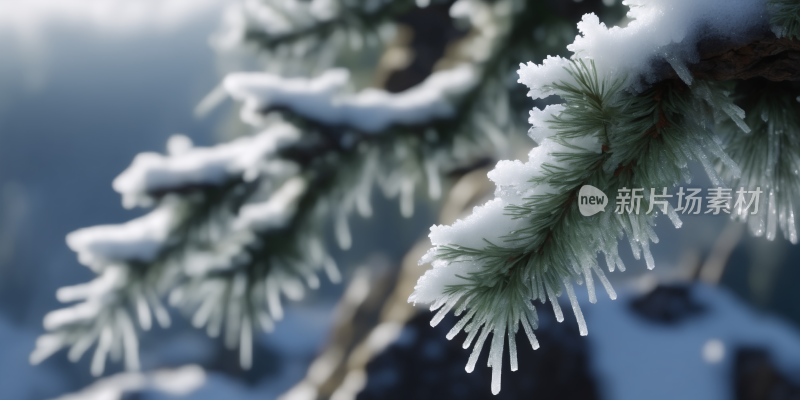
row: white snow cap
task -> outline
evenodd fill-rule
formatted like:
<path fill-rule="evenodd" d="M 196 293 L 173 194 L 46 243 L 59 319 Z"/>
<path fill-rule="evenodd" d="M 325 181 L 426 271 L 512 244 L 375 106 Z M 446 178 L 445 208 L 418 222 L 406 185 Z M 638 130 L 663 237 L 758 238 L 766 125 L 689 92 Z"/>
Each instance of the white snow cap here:
<path fill-rule="evenodd" d="M 113 188 L 122 195 L 123 206 L 127 208 L 151 206 L 156 201 L 151 196 L 154 192 L 165 191 L 193 185 L 210 185 L 219 184 L 235 176 L 242 176 L 246 179 L 254 179 L 268 164 L 268 158 L 278 150 L 299 140 L 301 134 L 294 126 L 279 122 L 257 135 L 239 138 L 229 143 L 207 148 L 193 148 L 187 138 L 181 136 L 173 137 L 168 144 L 171 155 L 148 152 L 138 154 L 130 166 L 113 181 Z"/>
<path fill-rule="evenodd" d="M 697 61 L 696 45 L 701 33 L 706 37 L 713 35 L 723 40 L 738 42 L 743 41 L 752 30 L 767 23 L 765 0 L 627 0 L 622 3 L 630 7 L 628 15 L 632 20 L 625 28 L 605 26 L 595 14 L 586 14 L 577 26 L 581 34 L 567 48 L 574 53 L 572 59 L 593 59 L 600 77 L 620 77 L 627 73 L 626 88 L 640 82 L 640 76 L 649 82 L 655 79 L 653 68 L 654 61 L 661 60 L 668 62 L 685 82 L 692 82 L 685 64 Z M 545 86 L 561 81 L 572 82 L 571 78 L 563 68 L 570 63 L 566 58 L 549 56 L 540 66 L 533 63 L 521 64 L 519 81 L 530 88 L 528 95 L 534 98 L 542 98 L 555 93 Z"/>
<path fill-rule="evenodd" d="M 224 81 L 223 86 L 233 98 L 245 102 L 242 112 L 242 120 L 257 124 L 259 111 L 268 107 L 286 107 L 307 118 L 329 125 L 344 125 L 374 134 L 394 124 L 412 125 L 424 123 L 434 119 L 451 117 L 455 113 L 454 101 L 475 86 L 478 77 L 475 67 L 465 64 L 452 69 L 435 72 L 419 85 L 400 93 L 390 93 L 383 90 L 368 88 L 356 94 L 345 93 L 350 73 L 345 69 L 331 69 L 315 78 L 288 78 L 266 73 L 236 73 L 228 75 Z"/>
<path fill-rule="evenodd" d="M 299 198 L 306 192 L 307 186 L 306 180 L 300 177 L 293 177 L 286 182 L 276 191 L 272 195 L 268 200 L 257 203 L 252 203 L 243 205 L 240 211 L 238 219 L 234 223 L 234 229 L 239 229 L 264 230 L 283 227 L 287 225 L 292 217 L 294 216 Z"/>
<path fill-rule="evenodd" d="M 188 365 L 173 369 L 165 369 L 148 372 L 125 372 L 104 378 L 97 381 L 78 392 L 64 395 L 54 400 L 111 400 L 122 399 L 125 393 L 136 393 L 148 390 L 153 390 L 173 396 L 185 396 L 195 391 L 206 384 L 206 374 L 202 367 L 195 365 Z"/>
<path fill-rule="evenodd" d="M 109 264 L 117 260 L 151 261 L 158 255 L 167 239 L 175 217 L 175 202 L 165 201 L 157 208 L 145 215 L 122 224 L 112 225 L 102 225 L 79 229 L 68 234 L 66 240 L 69 247 L 78 254 L 79 261 L 96 272 L 100 272 Z"/>

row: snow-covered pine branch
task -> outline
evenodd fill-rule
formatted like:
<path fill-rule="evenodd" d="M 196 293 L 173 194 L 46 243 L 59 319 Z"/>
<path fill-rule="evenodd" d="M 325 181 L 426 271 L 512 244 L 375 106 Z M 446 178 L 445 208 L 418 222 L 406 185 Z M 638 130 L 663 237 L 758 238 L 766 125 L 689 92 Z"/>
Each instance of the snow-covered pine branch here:
<path fill-rule="evenodd" d="M 453 99 L 459 99 L 477 84 L 478 73 L 473 65 L 464 64 L 450 70 L 435 72 L 418 86 L 397 94 L 370 88 L 354 95 L 343 93 L 344 86 L 349 82 L 349 71 L 341 69 L 330 69 L 320 76 L 309 80 L 299 78 L 287 79 L 277 75 L 261 73 L 243 73 L 231 74 L 224 80 L 224 87 L 232 97 L 245 103 L 241 115 L 243 121 L 258 124 L 263 110 L 279 107 L 288 108 L 298 115 L 320 124 L 347 127 L 366 133 L 380 133 L 393 125 L 421 125 L 437 119 L 448 119 L 454 116 L 456 109 Z"/>
<path fill-rule="evenodd" d="M 549 57 L 540 65 L 529 63 L 519 68 L 520 82 L 528 86 L 530 98 L 559 95 L 566 103 L 531 111 L 531 136 L 539 145 L 530 152 L 528 162 L 500 161 L 488 177 L 497 184 L 496 198 L 475 209 L 472 215 L 449 226 L 432 226 L 430 237 L 434 247 L 420 262 L 434 265 L 421 279 L 408 301 L 428 304 L 438 312 L 430 323 L 436 326 L 449 311 L 464 315 L 448 334 L 450 340 L 463 330 L 467 333 L 464 349 L 475 343 L 466 370 L 472 372 L 488 334 L 492 333 L 488 365 L 493 368 L 492 393 L 499 393 L 505 337 L 508 331 L 511 371 L 517 370 L 515 334 L 521 323 L 534 350 L 539 346 L 534 333 L 538 320 L 533 300 L 550 301 L 559 322 L 564 318 L 557 297 L 566 291 L 583 336 L 588 333 L 572 283 L 586 284 L 591 303 L 596 300 L 594 274 L 598 277 L 612 299 L 616 296 L 595 259 L 598 251 L 603 253 L 609 270 L 624 269 L 616 242 L 625 235 L 637 260 L 643 254 L 650 269 L 655 265 L 648 245 L 659 241 L 652 228 L 656 213 L 620 214 L 610 211 L 588 217 L 580 216 L 575 200 L 582 185 L 592 185 L 609 194 L 620 188 L 666 188 L 691 179 L 687 162 L 700 161 L 715 186 L 725 185 L 711 163 L 718 159 L 733 179 L 739 179 L 739 167 L 723 150 L 712 121 L 730 120 L 740 136 L 750 132 L 742 109 L 735 105 L 724 85 L 694 78 L 691 68 L 702 59 L 698 45 L 706 38 L 725 45 L 742 45 L 770 30 L 766 1 L 690 0 L 629 0 L 631 22 L 624 28 L 607 28 L 594 14 L 586 14 L 578 26 L 581 33 L 568 48 L 574 53 L 573 58 Z M 782 115 L 781 126 L 797 128 L 797 120 Z M 675 211 L 668 207 L 665 211 L 676 227 L 682 225 Z M 779 162 L 773 150 L 766 154 L 768 166 Z M 791 212 L 783 209 L 783 223 L 793 222 Z M 665 79 L 665 67 L 673 70 L 678 79 Z M 642 206 L 649 208 L 649 196 L 645 196 Z M 783 140 L 772 136 L 771 144 Z M 747 169 L 745 176 L 757 173 Z"/>
<path fill-rule="evenodd" d="M 78 255 L 79 260 L 100 276 L 89 283 L 60 289 L 57 295 L 61 302 L 84 301 L 76 305 L 49 313 L 45 318 L 45 328 L 51 332 L 41 337 L 31 357 L 31 363 L 38 363 L 63 347 L 70 347 L 69 358 L 75 362 L 97 341 L 92 364 L 92 374 L 103 374 L 106 356 L 118 361 L 124 354 L 127 369 L 138 369 L 138 339 L 131 315 L 135 315 L 141 329 L 150 330 L 153 314 L 162 327 L 170 326 L 170 317 L 160 298 L 190 277 L 209 276 L 247 263 L 248 249 L 264 227 L 277 229 L 288 225 L 295 210 L 291 199 L 301 194 L 302 185 L 292 175 L 298 168 L 288 161 L 276 159 L 277 153 L 283 147 L 299 139 L 299 132 L 288 124 L 275 124 L 259 134 L 213 148 L 193 148 L 186 137 L 173 137 L 169 144 L 171 155 L 163 156 L 153 153 L 143 153 L 114 181 L 114 188 L 123 195 L 123 204 L 129 207 L 157 204 L 148 214 L 123 224 L 97 226 L 78 230 L 67 236 L 67 243 Z M 315 259 L 306 263 L 311 270 L 326 267 L 333 276 L 338 276 L 329 261 Z M 245 211 L 238 216 L 229 210 L 237 204 Z"/>
<path fill-rule="evenodd" d="M 89 283 L 61 289 L 59 299 L 64 302 L 83 301 L 45 317 L 46 334 L 41 337 L 30 360 L 37 364 L 63 347 L 69 347 L 69 358 L 75 362 L 96 343 L 91 373 L 102 375 L 107 356 L 116 361 L 124 356 L 127 369 L 139 368 L 137 328 L 150 330 L 154 316 L 163 328 L 171 323 L 162 299 L 187 314 L 196 328 L 204 328 L 211 337 L 223 335 L 226 347 L 239 349 L 241 367 L 251 366 L 253 332 L 268 331 L 284 316 L 280 298 L 300 299 L 306 287 L 317 288 L 322 270 L 335 282 L 341 277 L 325 243 L 325 226 L 332 223 L 338 245 L 345 250 L 353 244 L 347 220 L 354 211 L 365 217 L 371 215 L 371 189 L 376 183 L 388 197 L 399 197 L 401 214 L 412 215 L 415 187 L 425 183 L 431 198 L 441 196 L 442 175 L 490 156 L 505 143 L 505 132 L 514 131 L 512 114 L 518 112 L 508 103 L 507 70 L 521 44 L 507 46 L 507 33 L 524 20 L 517 13 L 522 2 L 507 1 L 458 3 L 462 19 L 470 12 L 474 33 L 464 42 L 484 50 L 456 57 L 468 66 L 438 72 L 414 88 L 395 94 L 374 89 L 349 96 L 346 91 L 353 82 L 339 82 L 335 92 L 316 91 L 315 78 L 281 77 L 274 74 L 232 75 L 228 80 L 232 95 L 245 101 L 250 121 L 261 131 L 211 148 L 194 147 L 186 137 L 173 137 L 168 144 L 168 154 L 142 153 L 113 183 L 126 208 L 154 206 L 150 213 L 127 223 L 81 229 L 68 235 L 68 244 L 99 277 Z M 358 117 L 375 113 L 371 126 L 359 125 Z M 330 120 L 331 115 L 344 105 L 349 111 Z M 317 107 L 309 107 L 308 96 L 317 100 Z M 424 109 L 426 114 L 409 114 Z"/>

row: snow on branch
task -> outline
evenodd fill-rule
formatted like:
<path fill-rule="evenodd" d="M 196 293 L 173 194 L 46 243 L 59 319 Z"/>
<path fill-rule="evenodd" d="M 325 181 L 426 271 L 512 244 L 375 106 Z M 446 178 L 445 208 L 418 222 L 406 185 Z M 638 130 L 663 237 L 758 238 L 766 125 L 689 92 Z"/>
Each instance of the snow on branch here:
<path fill-rule="evenodd" d="M 240 138 L 228 143 L 208 148 L 194 148 L 186 137 L 172 137 L 169 147 L 171 154 L 165 156 L 157 153 L 147 152 L 138 154 L 130 166 L 113 181 L 113 188 L 122 195 L 123 205 L 127 208 L 153 206 L 158 194 L 199 186 L 217 185 L 234 178 L 241 178 L 250 181 L 272 168 L 279 167 L 274 163 L 270 163 L 277 151 L 300 140 L 300 133 L 294 126 L 283 123 L 276 123 L 257 135 Z"/>
<path fill-rule="evenodd" d="M 63 347 L 70 347 L 69 359 L 76 362 L 96 342 L 91 371 L 96 377 L 103 373 L 107 356 L 116 361 L 124 357 L 126 368 L 131 371 L 139 369 L 138 342 L 134 320 L 143 331 L 151 329 L 153 316 L 163 328 L 171 324 L 169 315 L 161 301 L 162 296 L 189 281 L 202 281 L 212 274 L 232 273 L 253 263 L 249 248 L 257 245 L 258 235 L 286 227 L 295 215 L 298 198 L 306 192 L 305 179 L 299 176 L 297 164 L 279 157 L 278 151 L 300 139 L 300 132 L 291 125 L 277 122 L 258 134 L 209 148 L 194 148 L 186 137 L 174 136 L 168 144 L 169 154 L 143 153 L 113 182 L 128 206 L 157 204 L 156 208 L 143 216 L 122 224 L 97 226 L 77 230 L 67 235 L 67 243 L 78 255 L 79 260 L 99 275 L 89 283 L 59 289 L 57 295 L 60 302 L 81 302 L 45 315 L 44 326 L 49 332 L 41 337 L 31 357 L 31 363 L 38 363 Z M 309 263 L 301 268 L 289 263 L 280 276 L 266 275 L 276 282 L 294 279 L 294 275 L 310 276 L 321 268 L 338 279 L 338 270 L 324 251 L 313 251 L 312 239 L 302 241 L 308 254 L 301 258 Z M 194 296 L 195 287 L 184 291 Z M 229 325 L 245 322 L 229 320 Z"/>
<path fill-rule="evenodd" d="M 126 394 L 140 392 L 148 390 L 153 390 L 173 396 L 185 396 L 195 391 L 205 384 L 206 378 L 206 372 L 198 365 L 187 365 L 178 368 L 157 370 L 145 373 L 139 372 L 124 372 L 99 380 L 91 385 L 77 392 L 61 396 L 53 400 L 122 400 Z"/>
<path fill-rule="evenodd" d="M 266 73 L 234 73 L 225 78 L 224 87 L 232 97 L 245 103 L 242 110 L 242 120 L 257 124 L 259 120 L 259 115 L 264 109 L 284 107 L 301 116 L 321 124 L 350 127 L 367 133 L 378 133 L 393 125 L 420 125 L 436 119 L 445 119 L 454 116 L 456 103 L 476 85 L 478 76 L 476 69 L 467 63 L 450 70 L 435 72 L 419 85 L 400 93 L 390 93 L 384 90 L 368 88 L 356 94 L 348 94 L 345 89 L 349 81 L 349 72 L 344 69 L 332 69 L 313 79 L 288 78 Z"/>
<path fill-rule="evenodd" d="M 168 238 L 171 231 L 175 224 L 177 203 L 173 201 L 164 201 L 154 210 L 145 215 L 122 224 L 94 226 L 77 230 L 68 234 L 66 240 L 69 247 L 78 254 L 79 261 L 96 272 L 100 272 L 108 265 L 123 260 L 147 262 L 153 261 L 160 253 Z"/>
<path fill-rule="evenodd" d="M 623 3 L 631 7 L 627 16 L 633 20 L 625 27 L 606 27 L 595 14 L 586 14 L 578 25 L 580 33 L 567 49 L 574 53 L 573 59 L 593 59 L 600 77 L 608 78 L 627 75 L 625 86 L 641 92 L 648 85 L 663 79 L 662 72 L 663 65 L 669 65 L 685 83 L 691 84 L 693 78 L 687 66 L 701 60 L 696 44 L 703 39 L 713 39 L 719 42 L 744 44 L 768 27 L 769 22 L 764 0 L 627 0 Z M 531 62 L 521 66 L 519 82 L 530 87 L 529 97 L 542 98 L 552 94 L 551 84 L 561 81 L 570 82 L 571 77 L 563 70 L 569 63 L 568 59 L 561 57 L 548 57 L 540 66 Z"/>
<path fill-rule="evenodd" d="M 434 247 L 420 262 L 434 265 L 419 281 L 408 301 L 431 304 L 431 310 L 439 310 L 430 323 L 436 326 L 449 311 L 465 315 L 447 335 L 450 340 L 462 330 L 467 333 L 464 349 L 475 343 L 466 370 L 472 372 L 489 333 L 493 333 L 488 364 L 493 369 L 492 393 L 499 393 L 505 335 L 508 330 L 512 372 L 517 369 L 514 335 L 521 323 L 532 346 L 539 348 L 534 334 L 538 321 L 533 301 L 550 302 L 558 321 L 564 320 L 557 298 L 566 291 L 582 335 L 589 334 L 572 283 L 586 284 L 591 303 L 596 301 L 594 277 L 598 278 L 612 299 L 617 297 L 597 262 L 597 252 L 604 254 L 609 271 L 625 269 L 618 252 L 618 240 L 626 236 L 636 260 L 643 256 L 650 270 L 655 264 L 648 245 L 659 241 L 652 227 L 656 214 L 606 212 L 587 217 L 580 215 L 575 201 L 579 188 L 590 184 L 609 194 L 626 187 L 671 187 L 692 177 L 687 166 L 690 161 L 701 162 L 714 185 L 724 185 L 711 161 L 718 160 L 735 180 L 740 176 L 739 167 L 723 150 L 720 139 L 708 128 L 708 121 L 732 121 L 739 132 L 749 133 L 744 113 L 721 86 L 693 77 L 689 65 L 699 62 L 698 42 L 711 39 L 726 43 L 747 44 L 770 26 L 764 0 L 629 0 L 631 22 L 624 28 L 608 28 L 593 14 L 587 14 L 577 26 L 581 33 L 569 47 L 573 58 L 549 57 L 541 64 L 521 64 L 519 82 L 527 85 L 532 99 L 558 94 L 566 103 L 531 112 L 531 135 L 540 145 L 529 153 L 529 162 L 500 161 L 488 177 L 497 184 L 496 198 L 475 209 L 472 215 L 449 226 L 433 226 L 430 235 Z M 670 206 L 663 210 L 678 229 L 682 224 Z M 671 68 L 680 80 L 664 79 L 664 68 Z"/>

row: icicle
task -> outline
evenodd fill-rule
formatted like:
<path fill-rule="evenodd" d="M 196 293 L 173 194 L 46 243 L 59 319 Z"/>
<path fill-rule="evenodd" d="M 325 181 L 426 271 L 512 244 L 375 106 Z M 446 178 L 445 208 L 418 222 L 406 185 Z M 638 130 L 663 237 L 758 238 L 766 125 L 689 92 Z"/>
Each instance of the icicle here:
<path fill-rule="evenodd" d="M 751 130 L 744 120 L 745 116 L 744 110 L 730 102 L 722 107 L 724 112 L 726 112 L 741 130 L 745 133 L 750 133 Z"/>
<path fill-rule="evenodd" d="M 335 234 L 339 247 L 343 250 L 347 250 L 351 248 L 352 242 L 352 238 L 346 214 L 343 212 L 339 212 L 335 222 Z"/>
<path fill-rule="evenodd" d="M 240 365 L 243 370 L 250 370 L 252 366 L 252 326 L 249 317 L 245 316 L 242 321 L 240 341 L 239 355 L 240 361 Z"/>
<path fill-rule="evenodd" d="M 779 227 L 784 237 L 788 239 L 789 235 L 788 236 L 787 219 L 786 208 L 783 203 L 779 206 L 778 217 L 778 221 Z"/>
<path fill-rule="evenodd" d="M 432 200 L 436 200 L 440 199 L 442 190 L 441 186 L 441 182 L 439 168 L 438 164 L 432 160 L 427 160 L 425 163 L 425 169 L 428 182 L 428 192 L 429 196 Z"/>
<path fill-rule="evenodd" d="M 446 315 L 452 308 L 457 303 L 460 296 L 452 296 L 445 306 L 438 311 L 433 318 L 429 324 L 433 327 L 437 326 Z"/>
<path fill-rule="evenodd" d="M 469 312 L 456 323 L 446 336 L 447 340 L 452 340 L 464 327 L 469 322 L 476 312 L 476 308 L 472 308 Z"/>
<path fill-rule="evenodd" d="M 105 367 L 105 360 L 111 347 L 113 338 L 113 332 L 110 326 L 105 326 L 102 330 L 98 344 L 95 350 L 91 364 L 90 371 L 94 377 L 98 377 L 103 374 Z"/>
<path fill-rule="evenodd" d="M 628 217 L 631 221 L 631 228 L 632 232 L 628 236 L 628 242 L 631 246 L 631 251 L 633 254 L 633 258 L 638 259 L 642 258 L 641 248 L 640 250 L 639 245 L 641 241 L 641 236 L 639 233 L 639 225 L 636 220 L 633 216 L 633 214 L 628 214 Z"/>
<path fill-rule="evenodd" d="M 401 215 L 405 218 L 409 218 L 413 216 L 414 210 L 414 188 L 415 182 L 411 179 L 404 179 L 401 184 L 400 193 L 400 209 Z"/>
<path fill-rule="evenodd" d="M 112 313 L 111 317 L 113 322 L 112 323 L 118 326 L 112 327 L 113 336 L 109 353 L 109 358 L 112 362 L 117 363 L 122 359 L 123 355 L 123 344 L 121 334 L 121 330 L 118 325 L 118 322 L 115 318 L 116 313 Z"/>
<path fill-rule="evenodd" d="M 615 253 L 615 262 L 617 266 L 617 267 L 621 272 L 625 272 L 626 270 L 625 264 L 624 263 L 618 253 Z"/>
<path fill-rule="evenodd" d="M 460 304 L 456 309 L 453 314 L 457 317 L 461 315 L 467 308 L 471 300 L 475 295 L 474 293 L 466 298 Z"/>
<path fill-rule="evenodd" d="M 68 359 L 72 362 L 78 362 L 83 355 L 91 346 L 97 338 L 99 334 L 99 329 L 95 328 L 89 333 L 81 336 L 79 340 L 75 342 L 68 352 Z"/>
<path fill-rule="evenodd" d="M 266 284 L 265 291 L 267 304 L 272 318 L 276 321 L 281 320 L 283 316 L 283 312 L 279 295 L 279 285 L 276 279 L 272 276 L 268 276 L 266 279 Z"/>
<path fill-rule="evenodd" d="M 373 212 L 371 205 L 370 198 L 371 193 L 368 189 L 359 191 L 356 198 L 356 207 L 357 211 L 362 218 L 368 218 L 372 216 Z"/>
<path fill-rule="evenodd" d="M 206 331 L 208 336 L 212 338 L 218 338 L 221 332 L 224 319 L 224 313 L 221 306 L 219 306 L 219 303 L 215 303 L 215 307 L 214 307 L 207 324 Z"/>
<path fill-rule="evenodd" d="M 768 212 L 768 208 L 766 212 L 759 212 L 756 216 L 751 215 L 748 219 L 748 225 L 750 228 L 751 232 L 754 236 L 759 237 L 763 235 L 765 231 L 765 216 Z"/>
<path fill-rule="evenodd" d="M 563 314 L 557 299 L 553 290 L 548 282 L 545 282 L 545 286 L 547 293 L 549 299 L 552 305 L 557 322 L 563 322 Z"/>
<path fill-rule="evenodd" d="M 596 294 L 592 275 L 591 268 L 589 264 L 583 263 L 583 274 L 585 278 L 590 303 L 596 303 L 597 299 L 596 298 Z"/>
<path fill-rule="evenodd" d="M 535 275 L 534 273 L 531 273 L 530 278 L 529 284 L 530 292 L 530 298 L 535 299 L 539 297 Z"/>
<path fill-rule="evenodd" d="M 641 246 L 643 251 L 647 266 L 648 269 L 651 270 L 655 268 L 654 259 L 649 248 L 649 244 L 646 240 L 641 242 Z"/>
<path fill-rule="evenodd" d="M 611 256 L 608 252 L 604 252 L 605 259 L 609 272 L 614 272 L 615 268 L 616 262 Z"/>
<path fill-rule="evenodd" d="M 241 328 L 241 321 L 244 311 L 243 306 L 247 280 L 245 274 L 240 272 L 235 275 L 231 286 L 226 316 L 227 317 L 224 341 L 225 346 L 229 349 L 235 349 L 239 344 Z"/>
<path fill-rule="evenodd" d="M 533 329 L 538 329 L 538 314 L 535 308 L 533 308 L 532 311 L 527 313 L 529 320 L 530 318 L 531 325 Z"/>
<path fill-rule="evenodd" d="M 450 296 L 448 295 L 443 295 L 435 300 L 431 305 L 430 307 L 430 311 L 435 311 L 444 305 L 449 300 Z"/>
<path fill-rule="evenodd" d="M 574 275 L 573 276 L 575 280 L 578 285 L 583 285 L 582 272 L 581 268 L 577 263 L 573 262 L 569 265 L 571 265 Z M 577 253 L 574 250 L 573 248 L 573 253 Z"/>
<path fill-rule="evenodd" d="M 540 302 L 544 304 L 546 301 L 546 294 L 544 289 L 543 288 L 543 276 L 540 275 L 538 279 L 536 280 L 537 286 L 538 300 L 539 298 Z"/>
<path fill-rule="evenodd" d="M 287 298 L 293 301 L 297 301 L 301 300 L 304 296 L 305 290 L 303 285 L 301 281 L 297 278 L 288 276 L 284 276 L 282 280 L 281 278 L 282 283 L 280 287 L 281 290 Z"/>
<path fill-rule="evenodd" d="M 488 323 L 482 326 L 481 332 L 470 356 L 467 364 L 465 368 L 466 372 L 470 373 L 473 371 L 482 348 L 487 337 L 491 329 Z"/>
<path fill-rule="evenodd" d="M 789 241 L 793 244 L 798 244 L 798 236 L 796 228 L 794 210 L 793 205 L 792 207 L 791 201 L 788 206 L 788 213 L 786 223 L 787 223 L 788 237 Z"/>
<path fill-rule="evenodd" d="M 645 233 L 647 234 L 647 238 L 644 239 L 645 243 L 647 240 L 648 237 L 650 241 L 655 244 L 659 243 L 659 239 L 657 235 L 650 224 L 645 224 L 644 227 Z"/>
<path fill-rule="evenodd" d="M 691 85 L 693 82 L 693 77 L 691 73 L 683 61 L 679 59 L 674 55 L 670 55 L 665 57 L 665 59 L 673 68 L 677 74 L 686 85 L 692 86 Z"/>
<path fill-rule="evenodd" d="M 335 284 L 341 282 L 341 275 L 336 263 L 334 259 L 330 256 L 326 256 L 323 262 L 323 267 L 330 281 Z"/>
<path fill-rule="evenodd" d="M 502 356 L 505 339 L 506 321 L 496 321 L 492 324 L 495 328 L 492 333 L 493 337 L 490 348 L 489 355 L 487 362 L 487 367 L 502 366 Z M 500 354 L 499 360 L 497 356 L 498 349 Z"/>
<path fill-rule="evenodd" d="M 568 278 L 564 276 L 563 280 L 572 308 L 579 326 L 579 331 L 581 336 L 585 336 L 588 335 L 587 327 L 579 304 L 572 285 Z"/>
<path fill-rule="evenodd" d="M 523 328 L 534 351 L 539 348 L 539 343 L 533 332 L 533 330 L 529 323 L 528 319 L 524 317 L 520 318 Z"/>
<path fill-rule="evenodd" d="M 766 237 L 767 240 L 774 240 L 776 233 L 776 219 L 777 215 L 776 204 L 776 198 L 774 190 L 770 189 L 769 193 L 767 218 Z"/>
<path fill-rule="evenodd" d="M 518 330 L 518 319 L 514 318 L 509 320 L 508 332 L 508 336 L 510 359 L 510 368 L 512 372 L 518 370 L 517 350 L 516 343 L 516 334 Z"/>
<path fill-rule="evenodd" d="M 140 327 L 145 331 L 150 331 L 152 324 L 152 318 L 148 304 L 142 290 L 141 285 L 137 283 L 133 285 L 132 290 L 132 295 L 134 296 L 135 300 L 137 315 Z"/>
<path fill-rule="evenodd" d="M 162 328 L 168 328 L 171 324 L 171 320 L 167 311 L 158 297 L 153 291 L 146 287 L 144 290 L 149 303 L 153 310 L 157 321 Z"/>
<path fill-rule="evenodd" d="M 274 323 L 266 312 L 260 311 L 257 315 L 258 321 L 261 328 L 266 332 L 272 332 L 274 329 Z"/>
<path fill-rule="evenodd" d="M 137 371 L 140 369 L 138 343 L 137 336 L 132 322 L 126 311 L 118 310 L 117 313 L 118 326 L 120 330 L 125 357 L 125 366 L 127 371 Z"/>
<path fill-rule="evenodd" d="M 320 282 L 318 276 L 314 273 L 310 271 L 305 271 L 304 276 L 305 280 L 306 278 L 306 283 L 308 287 L 315 290 L 319 288 L 320 284 Z"/>
<path fill-rule="evenodd" d="M 63 348 L 65 344 L 66 334 L 62 332 L 61 333 L 51 334 L 43 334 L 36 339 L 35 348 L 29 357 L 29 362 L 33 365 L 37 365 L 47 358 L 51 356 L 62 348 Z"/>
<path fill-rule="evenodd" d="M 489 363 L 492 370 L 492 376 L 491 389 L 493 394 L 496 395 L 500 392 L 501 388 L 502 360 L 503 350 L 504 352 L 505 333 L 506 323 L 501 323 L 499 327 L 495 328 L 489 356 Z"/>
<path fill-rule="evenodd" d="M 641 257 L 641 251 L 638 243 L 631 234 L 630 236 L 629 234 L 628 239 L 632 253 L 633 253 L 634 259 L 639 260 Z M 620 269 L 620 270 L 624 272 L 624 270 Z"/>
<path fill-rule="evenodd" d="M 736 162 L 732 160 L 728 154 L 722 149 L 720 144 L 716 143 L 715 139 L 715 143 L 707 143 L 706 148 L 720 161 L 727 167 L 731 174 L 733 179 L 739 179 L 741 176 L 741 170 Z M 713 138 L 718 139 L 716 136 Z"/>
<path fill-rule="evenodd" d="M 467 337 L 462 345 L 462 348 L 465 349 L 469 348 L 473 340 L 479 331 L 482 322 L 479 322 L 479 319 L 476 318 L 473 322 L 469 324 L 465 330 L 468 334 Z"/>
<path fill-rule="evenodd" d="M 596 265 L 593 265 L 592 268 L 598 276 L 606 291 L 611 299 L 614 300 L 618 297 L 617 296 L 612 286 L 607 278 L 604 273 L 603 270 Z"/>
<path fill-rule="evenodd" d="M 196 328 L 201 328 L 207 323 L 210 316 L 214 308 L 217 304 L 218 299 L 215 292 L 206 296 L 200 306 L 197 310 L 193 316 L 192 321 L 192 325 Z"/>
<path fill-rule="evenodd" d="M 672 205 L 668 202 L 667 211 L 667 215 L 675 227 L 677 229 L 681 228 L 682 224 L 682 222 L 679 216 Z"/>
<path fill-rule="evenodd" d="M 171 306 L 176 307 L 183 303 L 186 298 L 186 292 L 184 287 L 177 287 L 170 291 L 168 298 L 168 302 Z"/>
<path fill-rule="evenodd" d="M 709 178 L 713 186 L 722 187 L 726 186 L 723 180 L 719 176 L 716 171 L 708 156 L 701 150 L 697 152 L 697 157 L 703 166 L 705 171 Z"/>

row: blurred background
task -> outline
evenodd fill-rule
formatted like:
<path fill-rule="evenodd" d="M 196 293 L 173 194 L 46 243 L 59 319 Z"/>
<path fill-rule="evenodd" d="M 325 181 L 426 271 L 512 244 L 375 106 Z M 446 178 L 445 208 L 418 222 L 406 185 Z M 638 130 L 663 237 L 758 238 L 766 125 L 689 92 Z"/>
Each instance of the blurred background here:
<path fill-rule="evenodd" d="M 488 368 L 479 367 L 470 375 L 462 370 L 469 352 L 444 337 L 455 320 L 451 315 L 435 329 L 428 325 L 431 314 L 423 308 L 409 311 L 404 303 L 426 266 L 415 265 L 426 249 L 428 228 L 434 223 L 450 223 L 490 197 L 494 188 L 485 175 L 497 160 L 491 159 L 450 175 L 444 185 L 452 194 L 435 202 L 417 194 L 414 216 L 406 219 L 397 210 L 397 202 L 374 193 L 372 218 L 352 217 L 353 246 L 349 251 L 331 250 L 345 278 L 338 285 L 325 281 L 301 301 L 286 303 L 286 316 L 271 334 L 259 334 L 255 341 L 253 369 L 241 371 L 237 355 L 175 313 L 172 327 L 140 334 L 142 371 L 154 384 L 139 384 L 112 362 L 99 380 L 89 375 L 90 356 L 71 364 L 62 351 L 34 367 L 28 361 L 46 313 L 62 306 L 54 296 L 59 287 L 86 282 L 95 276 L 65 244 L 65 234 L 85 226 L 124 222 L 145 212 L 124 209 L 110 183 L 142 151 L 164 152 L 168 137 L 177 133 L 188 135 L 197 146 L 210 146 L 240 135 L 247 129 L 239 122 L 237 104 L 225 100 L 215 107 L 197 108 L 228 72 L 255 69 L 211 45 L 226 10 L 235 0 L 23 0 L 0 0 L 0 398 L 17 400 L 64 399 L 186 399 L 425 398 L 490 398 Z M 683 216 L 684 226 L 677 230 L 665 219 L 655 228 L 662 241 L 652 247 L 657 269 L 649 271 L 622 246 L 627 272 L 609 274 L 621 298 L 584 306 L 590 336 L 580 337 L 572 317 L 557 325 L 548 309 L 540 312 L 542 349 L 531 351 L 520 336 L 520 371 L 505 374 L 500 398 L 579 399 L 800 399 L 800 267 L 800 250 L 783 239 L 755 238 L 723 216 Z M 447 17 L 447 1 L 405 16 L 402 22 L 414 59 L 389 78 L 374 80 L 375 66 L 352 67 L 357 80 L 379 82 L 392 91 L 401 91 L 424 79 L 444 52 L 444 45 L 467 34 L 463 29 L 444 34 L 436 22 Z M 597 12 L 608 25 L 624 24 L 625 7 L 613 0 L 541 1 L 561 17 L 559 23 L 519 30 L 543 46 L 528 59 L 538 63 L 546 54 L 567 54 L 565 47 L 577 33 L 575 25 L 584 12 Z M 510 138 L 510 157 L 524 160 L 533 143 L 522 130 Z M 701 166 L 696 165 L 694 187 L 710 186 Z M 525 99 L 522 87 L 513 94 L 527 108 L 545 105 Z M 403 324 L 381 326 L 395 313 Z M 527 113 L 517 114 L 519 125 L 526 125 Z M 179 383 L 158 384 L 160 378 Z"/>

